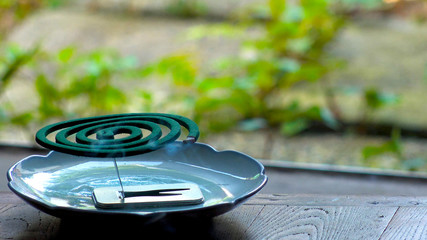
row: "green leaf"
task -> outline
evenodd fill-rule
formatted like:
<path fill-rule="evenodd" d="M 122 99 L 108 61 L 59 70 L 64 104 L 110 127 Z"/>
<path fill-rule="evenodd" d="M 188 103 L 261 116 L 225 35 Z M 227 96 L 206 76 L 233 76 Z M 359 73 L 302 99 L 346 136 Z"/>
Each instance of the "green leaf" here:
<path fill-rule="evenodd" d="M 291 73 L 296 72 L 301 69 L 299 68 L 301 67 L 298 61 L 294 59 L 288 58 L 283 58 L 278 62 L 278 66 L 281 71 L 285 72 L 289 72 Z"/>
<path fill-rule="evenodd" d="M 306 64 L 302 65 L 301 69 L 298 73 L 298 74 L 301 78 L 302 79 L 311 82 L 315 82 L 319 80 L 321 76 L 325 73 L 326 69 L 325 70 L 324 66 L 317 64 Z"/>
<path fill-rule="evenodd" d="M 301 6 L 295 5 L 289 5 L 289 7 L 283 13 L 282 17 L 282 21 L 289 22 L 299 22 L 303 20 L 305 16 L 304 11 L 304 10 Z"/>
<path fill-rule="evenodd" d="M 380 100 L 384 105 L 395 104 L 399 102 L 399 96 L 395 94 L 391 93 L 382 92 L 379 96 Z"/>
<path fill-rule="evenodd" d="M 0 106 L 0 125 L 1 127 L 2 123 L 4 123 L 8 121 L 9 121 L 9 117 L 7 112 L 3 107 L 5 106 Z"/>
<path fill-rule="evenodd" d="M 374 88 L 371 88 L 366 90 L 364 95 L 365 101 L 368 107 L 375 110 L 383 107 L 390 104 L 394 104 L 398 102 L 399 99 L 397 95 L 390 93 L 388 93 L 382 92 Z"/>
<path fill-rule="evenodd" d="M 302 111 L 301 111 L 300 115 L 304 117 L 305 118 L 312 120 L 322 120 L 321 109 L 321 107 L 317 106 L 312 106 L 307 109 Z"/>
<path fill-rule="evenodd" d="M 34 118 L 33 114 L 29 112 L 25 112 L 27 113 L 22 113 L 18 115 L 12 117 L 10 120 L 11 123 L 16 125 L 23 126 L 27 126 Z"/>
<path fill-rule="evenodd" d="M 24 52 L 24 51 L 19 45 L 15 44 L 12 44 L 8 46 L 7 47 L 5 50 L 5 57 L 7 61 L 13 61 L 23 54 Z"/>
<path fill-rule="evenodd" d="M 217 109 L 224 104 L 227 100 L 227 99 L 212 98 L 207 96 L 203 96 L 199 98 L 196 103 L 196 112 L 200 112 L 198 113 L 213 111 Z"/>
<path fill-rule="evenodd" d="M 105 106 L 103 108 L 107 110 L 111 110 L 115 108 L 119 107 L 125 104 L 127 100 L 127 98 L 125 93 L 119 89 L 111 86 L 110 86 L 106 89 L 104 99 L 103 105 Z"/>
<path fill-rule="evenodd" d="M 49 82 L 47 78 L 44 74 L 39 74 L 41 75 L 38 75 L 35 82 L 35 86 L 38 94 L 42 97 L 53 98 L 57 97 L 59 93 L 55 86 Z"/>
<path fill-rule="evenodd" d="M 269 6 L 272 18 L 275 19 L 276 19 L 280 18 L 282 14 L 286 8 L 286 1 L 280 0 L 269 0 Z"/>
<path fill-rule="evenodd" d="M 247 119 L 240 122 L 239 123 L 239 129 L 243 130 L 244 131 L 254 131 L 265 128 L 267 125 L 267 123 L 265 119 L 259 118 L 253 118 L 251 119 Z"/>
<path fill-rule="evenodd" d="M 0 75 L 0 90 L 5 88 L 10 82 L 13 76 L 29 61 L 35 56 L 39 49 L 38 46 L 26 51 L 21 49 L 18 45 L 11 45 L 6 48 L 6 60 L 5 67 Z"/>
<path fill-rule="evenodd" d="M 141 107 L 143 111 L 147 112 L 151 112 L 153 109 L 153 95 L 150 91 L 142 90 L 137 92 L 139 93 L 139 96 L 142 101 Z"/>
<path fill-rule="evenodd" d="M 282 124 L 281 129 L 280 128 L 281 133 L 287 136 L 293 136 L 301 132 L 310 126 L 307 120 L 305 119 L 300 118 L 293 121 L 286 122 Z"/>
<path fill-rule="evenodd" d="M 100 76 L 102 72 L 102 68 L 100 64 L 94 61 L 91 61 L 87 63 L 86 67 L 87 73 L 90 75 L 88 76 L 98 77 Z"/>
<path fill-rule="evenodd" d="M 304 37 L 302 38 L 301 38 L 289 40 L 288 45 L 288 49 L 293 52 L 298 54 L 302 54 L 307 52 L 310 50 L 313 43 L 311 39 L 308 37 Z"/>
<path fill-rule="evenodd" d="M 57 8 L 64 4 L 64 2 L 67 2 L 63 0 L 47 0 L 47 6 L 51 8 Z"/>
<path fill-rule="evenodd" d="M 63 116 L 64 111 L 58 103 L 62 100 L 62 96 L 60 93 L 55 87 L 55 86 L 49 83 L 45 75 L 42 74 L 37 76 L 35 83 L 36 90 L 40 98 L 38 109 L 42 119 L 55 116 Z"/>
<path fill-rule="evenodd" d="M 143 90 L 139 91 L 139 96 L 143 99 L 147 101 L 152 101 L 153 97 L 153 94 L 151 92 Z"/>
<path fill-rule="evenodd" d="M 131 69 L 137 67 L 138 63 L 138 59 L 134 56 L 126 56 L 128 57 L 124 57 L 117 60 L 117 63 L 115 63 L 115 67 L 119 70 L 126 70 Z"/>
<path fill-rule="evenodd" d="M 59 51 L 57 56 L 59 61 L 63 63 L 65 63 L 69 62 L 72 57 L 74 56 L 75 52 L 75 48 L 73 47 L 67 47 L 63 49 L 62 49 Z"/>
<path fill-rule="evenodd" d="M 361 95 L 363 91 L 360 87 L 350 86 L 345 86 L 347 87 L 342 87 L 337 89 L 337 92 L 341 93 L 347 96 L 350 96 Z"/>
<path fill-rule="evenodd" d="M 185 36 L 186 40 L 197 40 L 202 39 L 206 37 L 222 37 L 235 38 L 243 36 L 245 32 L 245 29 L 237 25 L 228 24 L 224 24 L 222 23 L 220 24 L 212 24 L 206 25 L 206 24 L 193 27 L 189 29 Z"/>
<path fill-rule="evenodd" d="M 411 171 L 416 171 L 426 166 L 427 164 L 427 159 L 423 158 L 411 158 L 413 159 L 408 159 L 402 162 L 402 165 L 403 169 Z"/>
<path fill-rule="evenodd" d="M 391 139 L 390 143 L 392 148 L 392 151 L 396 154 L 399 159 L 403 159 L 403 148 L 401 140 L 401 133 L 399 128 L 393 128 L 391 135 Z"/>
<path fill-rule="evenodd" d="M 252 90 L 257 88 L 256 80 L 257 80 L 256 76 L 245 76 L 243 77 L 237 77 L 234 82 L 233 87 L 241 90 L 248 91 Z"/>
<path fill-rule="evenodd" d="M 370 158 L 381 155 L 385 153 L 390 152 L 391 147 L 390 149 L 389 145 L 385 144 L 386 145 L 376 146 L 365 146 L 362 150 L 362 156 L 364 160 L 370 159 Z"/>
<path fill-rule="evenodd" d="M 362 156 L 364 160 L 387 153 L 395 155 L 399 160 L 403 159 L 403 155 L 402 146 L 400 138 L 400 130 L 398 129 L 393 129 L 391 139 L 382 144 L 378 146 L 367 146 L 362 149 Z"/>

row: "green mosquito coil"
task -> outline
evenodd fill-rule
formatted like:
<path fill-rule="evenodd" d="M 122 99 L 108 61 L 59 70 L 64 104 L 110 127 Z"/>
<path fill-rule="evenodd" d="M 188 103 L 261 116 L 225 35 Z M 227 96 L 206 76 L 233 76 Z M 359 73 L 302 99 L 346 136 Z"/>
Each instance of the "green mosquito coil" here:
<path fill-rule="evenodd" d="M 181 127 L 188 129 L 188 135 L 185 141 L 196 142 L 199 136 L 199 129 L 196 123 L 185 117 L 177 115 L 157 113 L 129 113 L 83 118 L 70 120 L 49 125 L 39 130 L 36 134 L 36 142 L 46 148 L 56 151 L 79 156 L 98 157 L 122 157 L 135 155 L 145 153 L 156 150 L 178 139 L 181 135 Z M 151 132 L 146 136 L 143 135 L 142 128 Z M 164 134 L 161 126 L 168 128 L 169 132 Z M 121 133 L 123 137 L 118 137 Z"/>

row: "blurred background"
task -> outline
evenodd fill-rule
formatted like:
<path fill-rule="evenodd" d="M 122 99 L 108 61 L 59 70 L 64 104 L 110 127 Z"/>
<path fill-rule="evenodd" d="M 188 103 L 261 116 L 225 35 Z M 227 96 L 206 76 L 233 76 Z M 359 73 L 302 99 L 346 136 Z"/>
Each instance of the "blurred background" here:
<path fill-rule="evenodd" d="M 288 163 L 322 164 L 424 172 L 427 168 L 427 1 L 419 0 L 190 0 L 139 1 L 134 0 L 0 0 L 0 143 L 7 146 L 34 146 L 34 132 L 47 124 L 73 118 L 122 112 L 165 112 L 183 115 L 195 120 L 201 128 L 201 141 L 212 145 L 218 149 L 235 149 L 260 159 L 271 159 Z"/>

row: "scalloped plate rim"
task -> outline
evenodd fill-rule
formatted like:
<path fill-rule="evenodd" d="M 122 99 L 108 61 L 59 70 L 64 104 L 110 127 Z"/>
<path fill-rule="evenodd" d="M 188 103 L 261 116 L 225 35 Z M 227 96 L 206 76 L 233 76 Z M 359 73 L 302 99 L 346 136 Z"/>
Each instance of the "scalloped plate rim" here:
<path fill-rule="evenodd" d="M 259 161 L 248 155 L 234 150 L 218 150 L 208 144 L 196 142 L 195 145 L 213 152 L 216 154 L 236 154 L 244 157 L 244 158 L 257 164 L 259 169 L 259 172 L 263 178 L 261 183 L 246 194 L 241 196 L 238 196 L 229 202 L 224 202 L 213 205 L 200 208 L 183 210 L 173 210 L 161 212 L 144 212 L 144 214 L 140 214 L 137 212 L 117 212 L 101 211 L 98 209 L 83 209 L 58 206 L 42 199 L 36 195 L 29 192 L 21 186 L 17 185 L 12 173 L 15 168 L 28 159 L 38 157 L 48 158 L 57 154 L 65 154 L 51 150 L 47 155 L 32 155 L 22 159 L 9 168 L 8 172 L 7 172 L 8 186 L 15 194 L 34 207 L 53 216 L 61 217 L 65 217 L 77 214 L 94 217 L 112 216 L 117 217 L 133 217 L 144 218 L 148 220 L 156 218 L 156 217 L 161 218 L 171 215 L 181 214 L 184 215 L 193 215 L 200 211 L 212 211 L 214 216 L 230 211 L 260 191 L 264 187 L 268 180 L 264 166 Z M 155 151 L 162 151 L 160 149 Z M 177 141 L 172 144 L 179 142 Z"/>

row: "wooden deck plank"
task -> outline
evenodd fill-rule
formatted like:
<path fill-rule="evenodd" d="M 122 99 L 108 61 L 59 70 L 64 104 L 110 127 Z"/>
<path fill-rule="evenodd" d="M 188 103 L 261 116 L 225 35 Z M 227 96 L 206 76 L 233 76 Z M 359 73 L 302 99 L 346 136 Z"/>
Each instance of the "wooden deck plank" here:
<path fill-rule="evenodd" d="M 191 232 L 194 239 L 361 239 L 365 240 L 380 239 L 427 239 L 427 209 L 425 198 L 417 197 L 346 196 L 292 195 L 270 195 L 260 194 L 256 195 L 245 203 L 232 211 L 210 220 L 203 220 L 183 221 L 179 218 L 175 221 L 161 221 L 144 227 L 140 222 L 91 222 L 84 219 L 61 220 L 41 212 L 30 206 L 10 192 L 0 192 L 0 239 L 80 239 L 84 235 L 87 239 L 113 237 L 123 238 L 141 235 L 165 239 L 185 237 Z"/>
<path fill-rule="evenodd" d="M 335 206 L 315 207 L 293 206 L 266 206 L 253 224 L 248 233 L 249 239 L 347 239 L 378 239 L 383 232 L 392 217 L 396 211 L 398 207 L 373 207 L 359 206 L 339 207 Z"/>
<path fill-rule="evenodd" d="M 301 206 L 403 206 L 427 206 L 427 196 L 423 197 L 419 196 L 415 197 L 409 196 L 379 196 L 371 195 L 373 196 L 357 195 L 332 195 L 310 194 L 257 194 L 247 201 L 244 205 L 278 205 Z M 23 203 L 25 202 L 16 196 L 16 195 L 9 191 L 0 191 L 0 204 L 10 204 Z"/>
<path fill-rule="evenodd" d="M 264 207 L 265 206 L 244 205 L 226 214 L 220 216 L 214 219 L 214 223 L 211 235 L 211 238 L 216 239 L 248 239 L 246 234 L 253 224 L 256 219 L 259 215 Z"/>
<path fill-rule="evenodd" d="M 400 207 L 390 222 L 388 226 L 382 235 L 380 239 L 383 240 L 389 240 L 420 239 L 427 239 L 427 207 Z"/>
<path fill-rule="evenodd" d="M 39 239 L 47 239 L 68 237 L 69 239 L 81 237 L 85 233 L 87 237 L 114 236 L 122 229 L 127 237 L 142 234 L 160 237 L 184 236 L 190 231 L 200 239 L 283 239 L 288 236 L 292 239 L 304 239 L 309 236 L 313 239 L 378 239 L 397 209 L 393 207 L 334 207 L 330 206 L 322 207 L 311 207 L 295 206 L 289 207 L 244 205 L 224 215 L 214 218 L 212 222 L 200 223 L 168 223 L 162 222 L 146 227 L 137 227 L 133 224 L 125 225 L 119 223 L 115 225 L 106 225 L 106 223 L 88 223 L 83 220 L 79 222 L 62 221 L 59 219 L 40 212 L 26 204 L 7 205 L 2 204 L 4 211 L 0 213 L 1 239 L 13 238 L 20 239 L 34 238 Z"/>
<path fill-rule="evenodd" d="M 377 196 L 355 195 L 332 195 L 310 194 L 257 194 L 245 204 L 252 205 L 277 205 L 300 206 L 392 206 L 396 207 L 403 206 L 427 206 L 427 197 L 393 196 Z"/>
<path fill-rule="evenodd" d="M 135 222 L 122 222 L 118 223 L 104 222 L 88 222 L 83 219 L 68 219 L 62 220 L 39 211 L 19 199 L 7 194 L 2 194 L 9 196 L 1 201 L 10 203 L 0 203 L 0 239 L 82 239 L 82 235 L 86 239 L 110 238 L 114 236 L 120 237 L 129 236 L 131 240 L 136 235 L 152 236 L 157 239 L 167 239 L 183 237 L 188 237 L 188 233 L 192 232 L 195 239 L 246 239 L 245 234 L 247 230 L 252 224 L 263 208 L 261 205 L 243 205 L 233 211 L 222 215 L 210 221 L 200 220 L 185 222 L 175 220 L 170 222 L 162 221 L 146 226 L 141 223 Z M 125 234 L 119 234 L 122 228 Z M 12 200 L 16 200 L 14 204 Z"/>
<path fill-rule="evenodd" d="M 51 216 L 37 210 L 29 205 L 22 203 L 17 204 L 0 204 L 0 225 L 0 239 L 49 239 L 58 232 L 59 228 L 60 219 Z"/>

